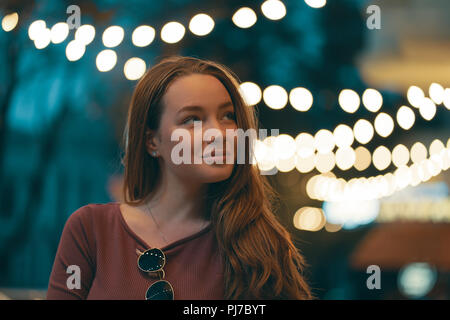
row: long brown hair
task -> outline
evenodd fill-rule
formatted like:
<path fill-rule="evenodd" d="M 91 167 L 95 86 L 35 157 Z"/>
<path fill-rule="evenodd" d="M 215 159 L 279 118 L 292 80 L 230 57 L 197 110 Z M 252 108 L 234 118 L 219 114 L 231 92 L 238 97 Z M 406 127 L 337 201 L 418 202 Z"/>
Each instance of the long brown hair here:
<path fill-rule="evenodd" d="M 209 184 L 205 201 L 215 233 L 220 253 L 224 263 L 225 299 L 309 299 L 313 298 L 309 287 L 302 274 L 306 264 L 301 254 L 294 244 L 289 233 L 278 220 L 273 210 L 278 195 L 265 176 L 261 175 L 256 165 L 246 160 L 245 164 L 235 164 L 230 177 L 223 181 Z M 149 69 L 137 84 L 132 96 L 124 135 L 125 151 L 122 161 L 124 165 L 124 177 L 123 194 L 124 202 L 131 205 L 140 205 L 147 200 L 157 185 L 160 169 L 157 159 L 149 156 L 145 143 L 147 129 L 158 130 L 163 107 L 161 100 L 169 84 L 179 77 L 195 73 L 212 75 L 219 79 L 230 95 L 235 109 L 237 127 L 244 130 L 253 129 L 258 130 L 255 108 L 247 106 L 239 90 L 239 79 L 229 68 L 218 63 L 193 57 L 172 56 L 164 59 Z M 249 144 L 245 144 L 248 153 Z"/>

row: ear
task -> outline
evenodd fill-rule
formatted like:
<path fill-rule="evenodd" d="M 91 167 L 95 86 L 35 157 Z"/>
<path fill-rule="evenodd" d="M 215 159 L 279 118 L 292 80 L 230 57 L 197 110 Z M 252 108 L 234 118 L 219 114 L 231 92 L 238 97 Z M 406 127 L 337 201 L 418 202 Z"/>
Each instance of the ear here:
<path fill-rule="evenodd" d="M 150 129 L 147 129 L 146 134 L 145 140 L 146 145 L 146 149 L 149 154 L 150 154 L 154 151 L 158 151 L 159 144 L 159 140 L 156 132 Z"/>

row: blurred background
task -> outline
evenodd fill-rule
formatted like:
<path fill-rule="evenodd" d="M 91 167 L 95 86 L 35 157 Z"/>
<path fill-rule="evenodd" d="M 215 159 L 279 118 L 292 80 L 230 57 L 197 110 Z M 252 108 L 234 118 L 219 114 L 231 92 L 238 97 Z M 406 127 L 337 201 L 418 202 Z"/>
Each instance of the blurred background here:
<path fill-rule="evenodd" d="M 257 165 L 281 194 L 282 204 L 277 213 L 284 224 L 292 233 L 309 266 L 306 275 L 315 295 L 321 299 L 450 299 L 450 202 L 449 198 L 450 134 L 450 2 L 445 0 L 399 0 L 395 1 L 337 0 L 198 1 L 190 0 L 140 1 L 136 0 L 50 1 L 1 0 L 0 8 L 0 299 L 44 299 L 61 232 L 69 215 L 85 204 L 120 201 L 122 137 L 130 97 L 137 82 L 146 70 L 165 56 L 173 54 L 193 56 L 217 61 L 230 67 L 241 79 L 241 91 L 250 107 L 257 108 L 261 128 L 278 128 L 280 134 L 258 142 L 256 151 Z"/>

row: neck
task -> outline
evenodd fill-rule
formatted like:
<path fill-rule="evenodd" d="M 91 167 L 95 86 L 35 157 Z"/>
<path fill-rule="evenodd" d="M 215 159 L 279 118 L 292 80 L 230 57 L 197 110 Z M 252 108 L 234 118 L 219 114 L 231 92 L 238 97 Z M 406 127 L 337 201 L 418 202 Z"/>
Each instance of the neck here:
<path fill-rule="evenodd" d="M 172 224 L 178 224 L 188 222 L 198 222 L 206 219 L 205 214 L 205 202 L 204 198 L 207 186 L 206 184 L 195 185 L 190 181 L 181 180 L 170 173 L 162 175 L 159 185 L 149 198 L 149 199 L 143 206 L 143 210 L 148 211 L 147 205 L 160 225 Z"/>

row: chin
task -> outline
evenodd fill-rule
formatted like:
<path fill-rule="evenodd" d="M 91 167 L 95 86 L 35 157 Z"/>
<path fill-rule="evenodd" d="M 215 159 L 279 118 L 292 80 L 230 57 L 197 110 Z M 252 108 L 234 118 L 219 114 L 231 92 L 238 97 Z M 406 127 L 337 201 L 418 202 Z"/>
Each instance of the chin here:
<path fill-rule="evenodd" d="M 222 181 L 228 179 L 231 175 L 233 170 L 234 164 L 212 164 L 210 165 L 206 164 L 202 164 L 197 173 L 196 176 L 202 183 L 213 183 Z"/>

